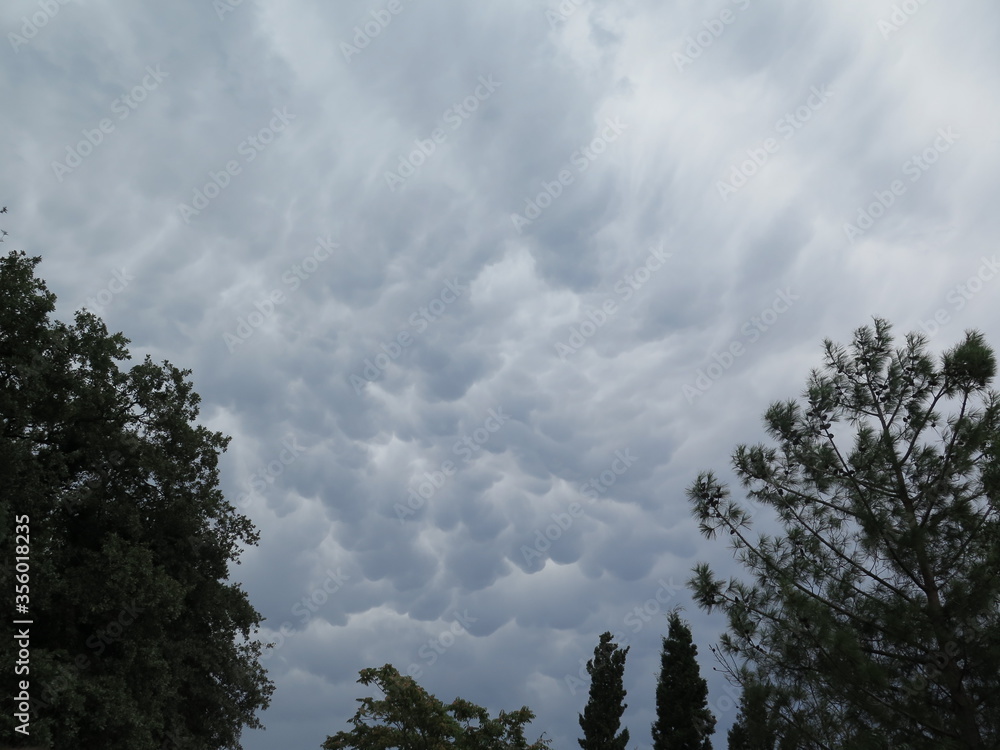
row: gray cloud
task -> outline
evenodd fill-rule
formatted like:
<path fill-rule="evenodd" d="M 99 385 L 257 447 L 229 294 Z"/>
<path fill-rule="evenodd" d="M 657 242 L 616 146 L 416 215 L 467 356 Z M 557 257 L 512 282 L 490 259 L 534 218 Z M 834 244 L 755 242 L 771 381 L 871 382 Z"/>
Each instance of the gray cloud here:
<path fill-rule="evenodd" d="M 260 526 L 262 541 L 233 572 L 267 619 L 265 636 L 283 642 L 267 660 L 278 687 L 264 732 L 247 733 L 246 748 L 316 747 L 355 712 L 357 670 L 387 662 L 419 669 L 421 683 L 447 701 L 459 695 L 497 709 L 529 704 L 557 747 L 571 745 L 587 692 L 566 686 L 606 629 L 629 639 L 627 724 L 639 745 L 647 744 L 664 611 L 662 580 L 678 584 L 667 599 L 691 618 L 719 720 L 718 747 L 736 711 L 708 651 L 724 623 L 695 609 L 682 585 L 696 559 L 735 572 L 727 550 L 698 536 L 683 491 L 702 466 L 727 472 L 732 446 L 761 439 L 760 415 L 771 400 L 797 395 L 825 337 L 843 340 L 877 313 L 904 331 L 924 327 L 943 348 L 972 326 L 996 334 L 991 280 L 964 287 L 996 250 L 997 10 L 973 3 L 926 4 L 889 29 L 893 2 L 809 6 L 766 0 L 663 6 L 641 0 L 481 6 L 408 2 L 371 36 L 385 3 L 244 2 L 220 16 L 210 4 L 126 8 L 100 2 L 66 3 L 25 44 L 3 50 L 7 243 L 38 255 L 63 317 L 88 303 L 132 340 L 132 351 L 191 368 L 206 425 L 234 436 L 222 465 L 223 490 Z M 846 232 L 896 180 L 906 187 L 852 244 Z M 0 28 L 16 35 L 40 5 L 20 0 L 0 10 Z M 948 127 L 959 136 L 925 168 L 912 166 Z M 88 152 L 71 171 L 56 175 L 69 150 Z M 347 579 L 324 597 L 317 593 L 338 569 Z M 719 181 L 733 182 L 734 168 L 746 182 L 723 198 Z M 470 619 L 458 634 L 448 629 L 467 610 Z M 289 435 L 302 450 L 280 458 Z M 487 425 L 491 408 L 508 418 Z M 615 452 L 636 456 L 626 468 Z"/>

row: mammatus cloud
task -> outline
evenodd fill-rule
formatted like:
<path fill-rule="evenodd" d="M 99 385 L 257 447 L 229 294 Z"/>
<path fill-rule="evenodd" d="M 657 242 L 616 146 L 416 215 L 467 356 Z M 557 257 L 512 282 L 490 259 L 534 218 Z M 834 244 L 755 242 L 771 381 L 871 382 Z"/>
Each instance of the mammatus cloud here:
<path fill-rule="evenodd" d="M 877 314 L 945 349 L 971 327 L 995 339 L 996 137 L 997 10 L 977 3 L 888 2 L 809 5 L 759 0 L 664 6 L 642 0 L 491 4 L 232 0 L 158 7 L 18 0 L 0 10 L 9 64 L 0 68 L 4 88 L 6 243 L 43 256 L 40 272 L 58 296 L 61 317 L 85 305 L 132 339 L 131 351 L 191 368 L 206 426 L 234 436 L 222 463 L 222 489 L 261 529 L 261 541 L 232 572 L 266 618 L 267 666 L 278 686 L 262 732 L 246 733 L 245 748 L 316 747 L 354 714 L 358 669 L 390 662 L 447 701 L 458 694 L 494 710 L 529 705 L 555 747 L 572 745 L 587 692 L 580 670 L 605 629 L 628 643 L 626 723 L 638 745 L 648 745 L 664 613 L 678 605 L 692 624 L 722 747 L 739 695 L 714 672 L 710 649 L 724 623 L 696 609 L 683 585 L 695 560 L 736 573 L 727 549 L 699 537 L 683 491 L 703 467 L 725 473 L 733 445 L 763 439 L 759 418 L 770 401 L 798 395 L 826 337 L 842 341 Z"/>

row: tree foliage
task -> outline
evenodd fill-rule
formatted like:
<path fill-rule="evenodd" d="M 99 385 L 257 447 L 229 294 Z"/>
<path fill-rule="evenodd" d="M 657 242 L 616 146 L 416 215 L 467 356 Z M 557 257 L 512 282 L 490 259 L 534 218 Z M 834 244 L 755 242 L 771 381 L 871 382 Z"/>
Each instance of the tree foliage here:
<path fill-rule="evenodd" d="M 994 355 L 979 332 L 970 332 L 935 364 L 923 335 L 911 334 L 895 349 L 888 322 L 878 319 L 855 332 L 850 350 L 826 340 L 824 369 L 811 372 L 803 404 L 791 400 L 771 405 L 764 418 L 767 433 L 778 445 L 737 446 L 732 463 L 748 497 L 774 511 L 781 533 L 750 538 L 751 516 L 710 471 L 702 473 L 687 492 L 705 536 L 726 532 L 739 562 L 752 574 L 752 582 L 718 579 L 705 564 L 697 566 L 690 584 L 701 607 L 725 611 L 729 627 L 721 642 L 722 657 L 734 678 L 768 686 L 770 708 L 780 719 L 783 733 L 800 732 L 799 747 L 988 748 L 1000 744 L 1000 517 L 1000 400 L 989 386 L 996 368 Z"/>
<path fill-rule="evenodd" d="M 445 704 L 419 686 L 413 678 L 401 675 L 389 663 L 380 668 L 369 668 L 361 670 L 358 682 L 366 686 L 373 684 L 385 695 L 381 700 L 369 697 L 358 699 L 361 705 L 353 718 L 349 720 L 353 728 L 328 737 L 322 746 L 326 750 L 443 750 L 450 747 L 465 750 L 547 750 L 549 743 L 541 738 L 529 745 L 524 737 L 525 726 L 534 719 L 534 714 L 526 707 L 510 712 L 501 711 L 496 718 L 490 717 L 487 710 L 461 698 Z"/>
<path fill-rule="evenodd" d="M 261 727 L 254 712 L 267 706 L 273 687 L 259 663 L 261 643 L 253 638 L 261 619 L 238 585 L 227 583 L 229 562 L 237 562 L 243 544 L 257 543 L 256 529 L 227 502 L 218 488 L 218 457 L 229 439 L 195 424 L 199 400 L 184 370 L 148 359 L 124 371 L 117 364 L 129 358 L 122 334 L 110 335 L 101 320 L 89 312 L 77 312 L 73 326 L 49 320 L 56 298 L 33 273 L 40 259 L 13 252 L 0 260 L 0 538 L 4 559 L 13 560 L 15 516 L 30 526 L 30 692 L 32 699 L 31 740 L 56 748 L 85 747 L 137 750 L 238 748 L 242 726 Z M 8 638 L 2 650 L 2 671 L 12 676 L 14 655 Z M 13 590 L 13 569 L 0 565 L 0 590 Z M 15 737 L 9 709 L 1 720 L 5 734 Z"/>
<path fill-rule="evenodd" d="M 595 649 L 594 658 L 588 661 L 586 667 L 591 679 L 588 702 L 579 718 L 579 724 L 585 736 L 577 741 L 583 750 L 626 750 L 630 733 L 627 728 L 618 733 L 621 717 L 628 704 L 623 703 L 626 693 L 623 684 L 624 664 L 630 647 L 621 648 L 612 642 L 612 633 L 606 632 L 601 635 L 599 644 Z"/>
<path fill-rule="evenodd" d="M 728 732 L 728 750 L 775 750 L 778 745 L 778 733 L 775 719 L 770 713 L 767 703 L 767 688 L 759 685 L 747 684 L 741 695 L 740 709 L 735 722 Z M 795 745 L 786 745 L 794 749 Z"/>
<path fill-rule="evenodd" d="M 661 668 L 656 690 L 656 721 L 652 726 L 653 750 L 711 750 L 710 735 L 714 733 L 716 720 L 707 706 L 708 689 L 706 680 L 701 677 L 696 648 L 689 627 L 675 611 L 670 613 L 668 635 L 662 641 Z"/>

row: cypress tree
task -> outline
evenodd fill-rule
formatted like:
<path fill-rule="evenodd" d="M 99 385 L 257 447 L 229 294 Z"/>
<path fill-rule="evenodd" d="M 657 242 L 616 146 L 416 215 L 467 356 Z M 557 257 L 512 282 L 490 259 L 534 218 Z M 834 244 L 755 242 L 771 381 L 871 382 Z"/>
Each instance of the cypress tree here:
<path fill-rule="evenodd" d="M 701 677 L 697 658 L 697 646 L 693 644 L 690 628 L 675 611 L 670 614 L 668 636 L 664 638 L 661 656 L 661 669 L 656 692 L 657 719 L 652 728 L 654 750 L 711 750 L 710 735 L 714 733 L 716 720 L 707 706 L 708 683 Z"/>
<path fill-rule="evenodd" d="M 736 721 L 728 733 L 728 750 L 774 750 L 777 740 L 777 734 L 773 718 L 770 716 L 767 703 L 767 690 L 765 685 L 746 684 L 741 695 L 740 708 Z"/>
<path fill-rule="evenodd" d="M 611 643 L 612 633 L 606 632 L 600 636 L 600 643 L 595 649 L 594 658 L 587 663 L 586 667 L 591 679 L 588 703 L 579 718 L 579 722 L 585 736 L 577 741 L 583 750 L 625 750 L 629 739 L 629 732 L 627 728 L 617 734 L 620 724 L 620 719 L 627 705 L 623 701 L 626 695 L 623 685 L 624 664 L 629 647 L 622 649 L 616 644 Z"/>

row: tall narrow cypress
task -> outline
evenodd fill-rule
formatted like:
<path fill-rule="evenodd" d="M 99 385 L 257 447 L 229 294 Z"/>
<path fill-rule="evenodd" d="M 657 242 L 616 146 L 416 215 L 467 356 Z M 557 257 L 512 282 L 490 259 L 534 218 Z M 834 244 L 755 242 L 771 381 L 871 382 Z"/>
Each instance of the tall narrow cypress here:
<path fill-rule="evenodd" d="M 774 718 L 769 715 L 766 686 L 753 684 L 745 684 L 741 695 L 740 710 L 735 722 L 728 732 L 728 750 L 774 750 L 778 740 Z"/>
<path fill-rule="evenodd" d="M 697 658 L 697 647 L 693 643 L 690 629 L 675 611 L 669 615 L 668 636 L 664 638 L 661 656 L 661 669 L 656 692 L 657 719 L 652 728 L 653 750 L 711 750 L 710 735 L 714 733 L 716 720 L 707 706 L 708 683 L 701 677 Z"/>
<path fill-rule="evenodd" d="M 622 649 L 616 644 L 611 643 L 612 633 L 606 632 L 600 636 L 600 643 L 595 649 L 594 658 L 588 662 L 586 667 L 591 679 L 588 703 L 579 718 L 579 722 L 585 736 L 577 741 L 583 750 L 625 750 L 629 739 L 629 732 L 627 728 L 618 733 L 621 717 L 627 705 L 623 702 L 626 694 L 623 684 L 624 665 L 629 646 Z"/>

